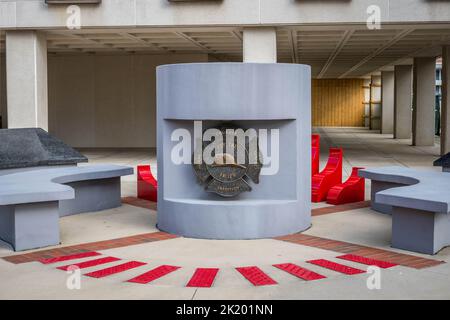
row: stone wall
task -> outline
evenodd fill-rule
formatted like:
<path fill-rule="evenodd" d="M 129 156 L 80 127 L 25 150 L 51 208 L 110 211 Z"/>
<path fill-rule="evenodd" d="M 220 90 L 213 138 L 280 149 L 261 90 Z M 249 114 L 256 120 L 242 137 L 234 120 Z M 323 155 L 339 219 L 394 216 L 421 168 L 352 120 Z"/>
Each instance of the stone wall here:
<path fill-rule="evenodd" d="M 48 56 L 49 102 L 49 132 L 74 147 L 128 147 L 132 148 L 147 147 L 156 147 L 156 77 L 155 70 L 157 65 L 185 62 L 197 62 L 208 61 L 207 54 L 163 55 L 141 55 L 137 54 L 121 55 L 108 54 L 98 55 L 72 55 Z"/>

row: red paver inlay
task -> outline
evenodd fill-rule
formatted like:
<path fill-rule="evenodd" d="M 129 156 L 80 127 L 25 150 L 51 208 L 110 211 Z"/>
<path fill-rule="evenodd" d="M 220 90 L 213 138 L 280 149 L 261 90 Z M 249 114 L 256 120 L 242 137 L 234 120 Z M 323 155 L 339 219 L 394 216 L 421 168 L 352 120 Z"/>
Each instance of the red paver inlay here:
<path fill-rule="evenodd" d="M 306 281 L 316 280 L 326 278 L 326 277 L 320 274 L 319 274 L 307 269 L 291 263 L 286 263 L 282 264 L 275 264 L 274 267 L 276 267 Z"/>
<path fill-rule="evenodd" d="M 235 269 L 242 274 L 245 278 L 255 286 L 272 285 L 277 284 L 277 282 L 270 277 L 259 268 L 255 266 L 251 266 L 247 267 L 239 267 Z"/>
<path fill-rule="evenodd" d="M 347 255 L 338 256 L 337 258 L 349 261 L 351 261 L 367 265 L 373 265 L 377 266 L 381 268 L 388 268 L 393 267 L 398 265 L 396 264 L 385 261 L 374 259 L 356 255 L 350 254 L 345 254 Z"/>
<path fill-rule="evenodd" d="M 180 267 L 177 266 L 163 265 L 156 268 L 138 276 L 129 280 L 126 281 L 135 283 L 146 284 L 157 279 L 162 277 L 180 268 Z"/>
<path fill-rule="evenodd" d="M 57 267 L 57 269 L 64 270 L 64 271 L 68 270 L 71 266 L 75 266 L 81 269 L 87 268 L 116 261 L 121 260 L 121 259 L 113 257 L 103 257 L 105 258 L 101 258 L 87 261 L 79 263 L 67 265 L 65 266 Z"/>
<path fill-rule="evenodd" d="M 85 276 L 87 276 L 95 278 L 102 278 L 108 276 L 126 271 L 135 268 L 145 265 L 146 265 L 146 263 L 135 261 L 131 261 L 119 265 L 99 270 L 85 274 Z"/>
<path fill-rule="evenodd" d="M 217 274 L 219 270 L 218 268 L 197 268 L 194 274 L 186 286 L 189 287 L 211 287 Z"/>
<path fill-rule="evenodd" d="M 96 252 L 85 252 L 83 253 L 68 255 L 61 256 L 47 259 L 39 259 L 40 262 L 44 264 L 49 264 L 71 260 L 79 259 L 83 258 L 96 256 L 101 255 L 100 253 Z"/>
<path fill-rule="evenodd" d="M 366 271 L 355 268 L 337 263 L 324 259 L 319 259 L 315 260 L 311 260 L 306 262 L 323 267 L 337 272 L 349 275 L 359 274 L 361 273 L 365 273 Z"/>

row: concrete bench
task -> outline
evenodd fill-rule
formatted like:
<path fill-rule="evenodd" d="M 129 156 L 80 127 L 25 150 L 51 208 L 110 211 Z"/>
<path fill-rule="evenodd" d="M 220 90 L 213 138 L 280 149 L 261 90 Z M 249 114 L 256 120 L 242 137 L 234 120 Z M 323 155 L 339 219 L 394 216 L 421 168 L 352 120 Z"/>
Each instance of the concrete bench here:
<path fill-rule="evenodd" d="M 360 170 L 359 175 L 371 180 L 372 191 L 371 196 L 372 208 L 377 211 L 392 214 L 392 247 L 428 254 L 434 254 L 444 247 L 450 245 L 450 173 L 426 171 L 420 171 L 403 167 L 382 167 L 378 168 Z"/>
<path fill-rule="evenodd" d="M 113 165 L 90 165 L 77 167 L 66 167 L 28 171 L 0 176 L 0 238 L 12 245 L 16 251 L 38 248 L 53 245 L 60 244 L 59 231 L 59 217 L 79 213 L 97 211 L 121 206 L 120 176 L 133 174 L 133 168 L 129 167 Z"/>

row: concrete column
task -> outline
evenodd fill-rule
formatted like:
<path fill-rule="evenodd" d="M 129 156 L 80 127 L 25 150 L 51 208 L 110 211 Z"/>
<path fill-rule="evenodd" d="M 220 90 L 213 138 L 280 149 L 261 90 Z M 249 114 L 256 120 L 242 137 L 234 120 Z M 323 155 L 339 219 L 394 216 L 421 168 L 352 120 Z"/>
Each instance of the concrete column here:
<path fill-rule="evenodd" d="M 7 128 L 7 114 L 6 93 L 6 66 L 5 55 L 4 53 L 0 53 L 0 112 L 1 120 L 0 127 L 3 128 Z"/>
<path fill-rule="evenodd" d="M 370 130 L 380 130 L 381 126 L 381 75 L 372 75 L 371 77 L 370 108 Z"/>
<path fill-rule="evenodd" d="M 48 131 L 48 106 L 47 83 L 47 47 L 45 34 L 37 31 L 6 31 L 6 69 L 8 128 L 33 127 L 39 127 Z"/>
<path fill-rule="evenodd" d="M 394 69 L 394 139 L 407 139 L 411 138 L 412 126 L 412 112 L 411 108 L 412 104 L 412 65 L 396 65 Z"/>
<path fill-rule="evenodd" d="M 245 28 L 243 34 L 243 62 L 269 63 L 277 63 L 277 57 L 276 32 L 275 28 L 267 28 L 263 27 L 261 28 Z"/>
<path fill-rule="evenodd" d="M 435 130 L 435 91 L 436 81 L 435 77 L 436 59 L 435 57 L 421 57 L 419 58 L 414 58 L 413 77 L 413 145 L 418 146 L 434 146 Z"/>
<path fill-rule="evenodd" d="M 371 94 L 371 78 L 368 78 L 364 79 L 364 85 L 363 83 L 364 89 L 364 127 L 370 128 L 370 110 L 371 104 L 370 106 Z"/>
<path fill-rule="evenodd" d="M 382 87 L 381 94 L 382 105 L 381 110 L 381 134 L 392 134 L 394 125 L 394 71 L 382 71 L 381 76 Z"/>
<path fill-rule="evenodd" d="M 441 113 L 441 156 L 449 152 L 450 152 L 450 83 L 449 85 L 450 77 L 450 46 L 444 46 L 442 52 L 442 90 Z"/>

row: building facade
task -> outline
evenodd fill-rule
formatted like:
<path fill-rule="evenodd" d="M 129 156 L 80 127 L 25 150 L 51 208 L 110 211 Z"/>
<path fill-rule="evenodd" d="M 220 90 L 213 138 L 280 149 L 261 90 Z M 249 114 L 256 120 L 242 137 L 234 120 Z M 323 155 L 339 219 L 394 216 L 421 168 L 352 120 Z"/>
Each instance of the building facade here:
<path fill-rule="evenodd" d="M 436 58 L 442 60 L 441 94 L 441 142 L 443 154 L 450 151 L 450 125 L 448 88 L 450 51 L 450 1 L 388 0 L 314 1 L 293 0 L 203 0 L 199 1 L 141 0 L 113 0 L 91 1 L 0 0 L 0 112 L 3 128 L 42 127 L 75 147 L 156 147 L 156 93 L 155 70 L 157 65 L 187 62 L 223 62 L 230 61 L 296 63 L 307 64 L 312 67 L 312 124 L 318 126 L 366 126 L 384 133 L 392 133 L 394 138 L 412 138 L 413 145 L 433 145 L 435 140 Z"/>

